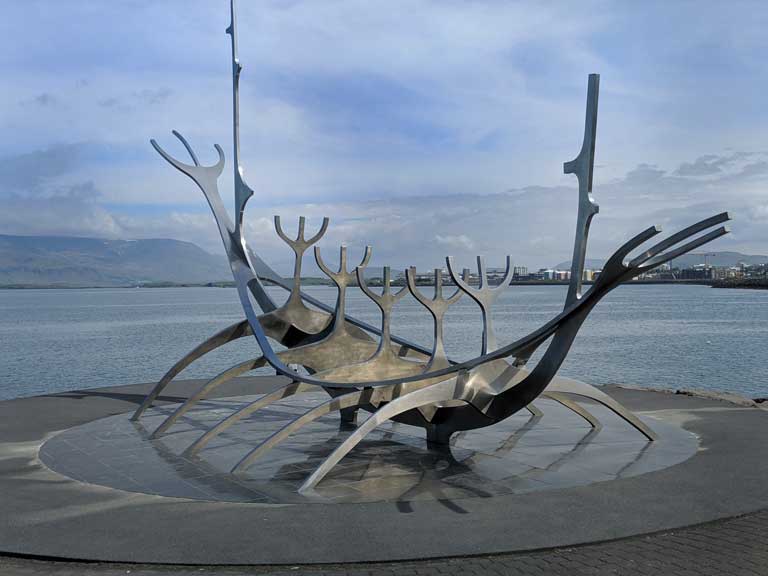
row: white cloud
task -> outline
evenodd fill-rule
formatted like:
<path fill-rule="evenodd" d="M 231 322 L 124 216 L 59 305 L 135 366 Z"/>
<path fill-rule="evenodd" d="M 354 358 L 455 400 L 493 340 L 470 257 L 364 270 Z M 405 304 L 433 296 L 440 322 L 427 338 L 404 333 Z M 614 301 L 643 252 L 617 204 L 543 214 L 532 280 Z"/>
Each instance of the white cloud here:
<path fill-rule="evenodd" d="M 435 241 L 440 245 L 465 251 L 473 250 L 475 246 L 474 242 L 467 236 L 463 234 L 456 236 L 447 235 L 445 236 L 438 234 L 435 237 Z"/>
<path fill-rule="evenodd" d="M 334 218 L 322 247 L 374 245 L 378 264 L 438 266 L 448 251 L 464 258 L 477 251 L 500 263 L 508 251 L 520 265 L 548 265 L 569 258 L 576 206 L 574 179 L 562 174 L 562 162 L 574 157 L 581 143 L 586 74 L 602 73 L 595 196 L 602 208 L 593 225 L 589 256 L 602 257 L 635 231 L 657 221 L 670 229 L 727 208 L 735 211 L 734 234 L 720 246 L 768 254 L 765 231 L 768 178 L 768 115 L 761 114 L 767 81 L 765 27 L 768 7 L 734 6 L 725 11 L 714 1 L 688 5 L 589 2 L 563 19 L 565 4 L 532 2 L 394 0 L 384 3 L 331 2 L 241 2 L 242 148 L 246 177 L 256 193 L 249 208 L 248 237 L 270 260 L 288 265 L 291 255 L 270 230 L 272 213 Z M 0 69 L 7 81 L 0 99 L 0 196 L 7 209 L 0 216 L 0 232 L 27 233 L 57 232 L 128 237 L 177 237 L 220 251 L 217 231 L 195 186 L 163 162 L 148 145 L 153 136 L 172 154 L 184 157 L 184 149 L 169 133 L 175 127 L 187 136 L 204 164 L 215 160 L 214 141 L 222 144 L 231 160 L 230 78 L 226 2 L 193 1 L 92 3 L 84 0 L 40 5 L 32 1 L 10 4 L 0 32 L 16 49 L 0 53 Z M 229 165 L 221 184 L 223 197 L 232 196 Z M 36 36 L 17 23 L 34 18 Z"/>

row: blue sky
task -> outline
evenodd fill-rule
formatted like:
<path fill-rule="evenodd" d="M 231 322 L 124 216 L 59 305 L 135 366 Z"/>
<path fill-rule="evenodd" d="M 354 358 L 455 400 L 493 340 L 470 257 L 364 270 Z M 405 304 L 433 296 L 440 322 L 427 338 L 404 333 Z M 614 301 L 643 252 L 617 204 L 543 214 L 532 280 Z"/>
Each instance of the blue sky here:
<path fill-rule="evenodd" d="M 327 214 L 332 221 L 324 246 L 374 244 L 374 264 L 439 266 L 447 253 L 467 260 L 479 252 L 500 263 L 508 252 L 516 263 L 536 267 L 566 260 L 570 254 L 576 206 L 575 178 L 562 174 L 562 163 L 575 156 L 581 143 L 587 74 L 602 74 L 594 195 L 602 210 L 593 225 L 589 257 L 606 257 L 622 240 L 653 223 L 670 230 L 726 208 L 734 213 L 733 234 L 711 248 L 768 254 L 768 119 L 765 96 L 768 85 L 768 5 L 762 2 L 599 2 L 563 3 L 480 1 L 239 1 L 242 78 L 243 165 L 255 193 L 248 210 L 248 238 L 269 260 L 287 268 L 291 254 L 274 236 L 270 217 L 308 215 L 311 224 Z M 178 155 L 182 150 L 169 131 L 181 130 L 205 160 L 214 159 L 213 142 L 219 142 L 231 158 L 228 0 L 5 1 L 0 31 L 0 68 L 5 84 L 0 98 L 0 202 L 0 233 L 84 235 L 124 238 L 167 237 L 193 241 L 211 251 L 220 250 L 215 228 L 199 190 L 155 155 L 147 140 L 153 137 Z M 221 190 L 232 193 L 229 170 Z"/>

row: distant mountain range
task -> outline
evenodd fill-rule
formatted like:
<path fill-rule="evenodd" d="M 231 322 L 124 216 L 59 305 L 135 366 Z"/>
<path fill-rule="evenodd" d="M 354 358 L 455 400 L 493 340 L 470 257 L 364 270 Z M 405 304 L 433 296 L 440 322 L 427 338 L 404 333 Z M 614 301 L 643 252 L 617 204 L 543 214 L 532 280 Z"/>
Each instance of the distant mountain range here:
<path fill-rule="evenodd" d="M 719 267 L 725 267 L 738 266 L 741 262 L 750 265 L 768 264 L 768 256 L 764 255 L 747 255 L 736 252 L 723 251 L 724 252 L 690 253 L 673 260 L 670 266 L 681 268 L 690 268 L 696 265 L 703 264 Z M 590 269 L 601 269 L 606 261 L 595 259 L 587 259 L 585 263 L 585 268 Z M 560 270 L 570 270 L 571 263 L 567 261 L 556 265 L 553 269 Z"/>
<path fill-rule="evenodd" d="M 602 269 L 605 261 L 598 259 L 585 259 L 585 269 Z M 562 262 L 553 267 L 554 270 L 570 271 L 571 267 L 571 261 L 565 261 L 567 262 Z"/>
<path fill-rule="evenodd" d="M 685 268 L 700 264 L 708 264 L 711 266 L 724 267 L 737 266 L 741 263 L 749 265 L 756 265 L 768 263 L 768 256 L 762 255 L 747 255 L 736 252 L 709 252 L 705 253 L 694 253 L 685 255 L 672 261 L 670 265 Z"/>
<path fill-rule="evenodd" d="M 231 281 L 231 274 L 223 256 L 210 254 L 192 243 L 169 239 L 129 240 L 109 240 L 93 238 L 46 236 L 22 236 L 0 235 L 0 286 L 37 286 L 90 287 L 133 286 L 151 284 L 205 284 Z M 673 261 L 673 266 L 684 268 L 706 263 L 715 266 L 736 266 L 743 262 L 751 265 L 768 263 L 768 255 L 747 255 L 735 252 L 708 252 L 685 255 Z M 382 270 L 378 266 L 366 269 L 366 278 L 382 277 Z M 584 267 L 594 269 L 602 268 L 604 260 L 587 259 Z M 560 262 L 554 269 L 570 270 L 570 262 Z M 401 270 L 392 269 L 393 279 Z"/>
<path fill-rule="evenodd" d="M 210 254 L 192 243 L 169 239 L 157 239 L 126 241 L 91 238 L 45 236 L 20 236 L 0 235 L 0 285 L 45 286 L 132 286 L 151 283 L 203 283 L 232 280 L 225 258 Z"/>

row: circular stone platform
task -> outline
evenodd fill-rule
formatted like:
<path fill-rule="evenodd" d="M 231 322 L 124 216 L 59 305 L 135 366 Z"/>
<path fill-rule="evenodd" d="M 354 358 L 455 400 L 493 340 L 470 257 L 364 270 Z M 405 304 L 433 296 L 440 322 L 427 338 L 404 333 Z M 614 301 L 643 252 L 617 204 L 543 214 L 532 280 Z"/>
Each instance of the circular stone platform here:
<path fill-rule="evenodd" d="M 521 414 L 500 425 L 460 436 L 447 454 L 424 449 L 423 431 L 399 425 L 382 428 L 344 459 L 308 499 L 298 495 L 295 489 L 311 468 L 346 435 L 333 416 L 315 423 L 258 462 L 242 478 L 234 479 L 226 472 L 244 451 L 242 441 L 256 442 L 323 396 L 306 395 L 275 407 L 229 430 L 191 461 L 178 456 L 207 422 L 280 384 L 277 378 L 250 378 L 233 382 L 226 397 L 207 401 L 212 410 L 195 411 L 175 425 L 164 438 L 150 442 L 140 439 L 177 403 L 199 387 L 199 382 L 178 382 L 166 389 L 165 404 L 150 412 L 138 428 L 127 419 L 150 385 L 101 389 L 0 402 L 0 552 L 75 559 L 150 563 L 219 564 L 341 563 L 470 555 L 573 545 L 667 529 L 758 510 L 768 506 L 768 414 L 762 410 L 710 399 L 607 387 L 603 389 L 645 419 L 662 437 L 651 445 L 615 416 L 594 407 L 605 427 L 593 433 L 576 416 L 545 400 L 537 401 L 545 416 L 534 426 Z"/>
<path fill-rule="evenodd" d="M 675 424 L 659 419 L 647 419 L 660 438 L 652 443 L 609 410 L 593 402 L 588 408 L 603 425 L 594 430 L 580 417 L 553 400 L 541 399 L 535 403 L 544 415 L 536 418 L 523 411 L 494 426 L 455 435 L 447 451 L 427 450 L 424 429 L 392 422 L 381 425 L 336 466 L 310 495 L 298 495 L 300 484 L 355 428 L 347 426 L 340 429 L 338 412 L 330 414 L 301 429 L 257 461 L 243 474 L 234 475 L 229 472 L 251 449 L 298 416 L 329 399 L 323 391 L 296 396 L 254 413 L 216 438 L 198 457 L 186 458 L 181 455 L 205 430 L 260 396 L 245 396 L 203 401 L 161 437 L 150 441 L 149 436 L 179 405 L 173 404 L 148 411 L 139 422 L 131 422 L 129 413 L 105 418 L 66 430 L 47 441 L 39 451 L 41 461 L 52 470 L 79 481 L 133 492 L 214 501 L 278 503 L 414 501 L 486 497 L 584 485 L 629 477 L 672 466 L 691 457 L 698 449 L 698 438 Z M 363 411 L 359 417 L 361 421 L 369 414 Z"/>

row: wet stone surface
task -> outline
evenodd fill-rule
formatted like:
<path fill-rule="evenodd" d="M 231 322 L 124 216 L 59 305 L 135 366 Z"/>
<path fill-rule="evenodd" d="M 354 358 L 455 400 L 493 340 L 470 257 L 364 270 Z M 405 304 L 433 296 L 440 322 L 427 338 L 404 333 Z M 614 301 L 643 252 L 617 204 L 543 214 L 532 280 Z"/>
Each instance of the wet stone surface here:
<path fill-rule="evenodd" d="M 372 432 L 333 469 L 311 494 L 301 496 L 296 489 L 355 428 L 340 428 L 338 414 L 332 413 L 302 428 L 253 463 L 245 473 L 234 475 L 229 471 L 251 449 L 298 416 L 327 399 L 323 392 L 303 394 L 259 410 L 218 436 L 196 456 L 188 458 L 181 455 L 193 441 L 220 420 L 260 396 L 256 395 L 203 401 L 179 420 L 161 438 L 150 440 L 149 435 L 177 406 L 167 405 L 149 410 L 138 424 L 129 420 L 130 413 L 104 418 L 56 434 L 40 448 L 40 460 L 52 470 L 78 481 L 134 492 L 200 500 L 273 504 L 294 503 L 333 503 L 394 501 L 406 509 L 409 501 L 428 500 L 451 501 L 464 498 L 479 498 L 584 485 L 638 475 L 674 465 L 690 458 L 698 448 L 697 436 L 658 416 L 644 419 L 659 435 L 660 440 L 651 443 L 612 412 L 594 403 L 583 403 L 604 425 L 595 431 L 577 415 L 551 400 L 540 399 L 535 402 L 545 415 L 535 419 L 524 411 L 494 426 L 455 435 L 448 451 L 428 450 L 423 429 L 389 422 Z M 369 414 L 361 410 L 357 421 L 363 421 Z"/>

